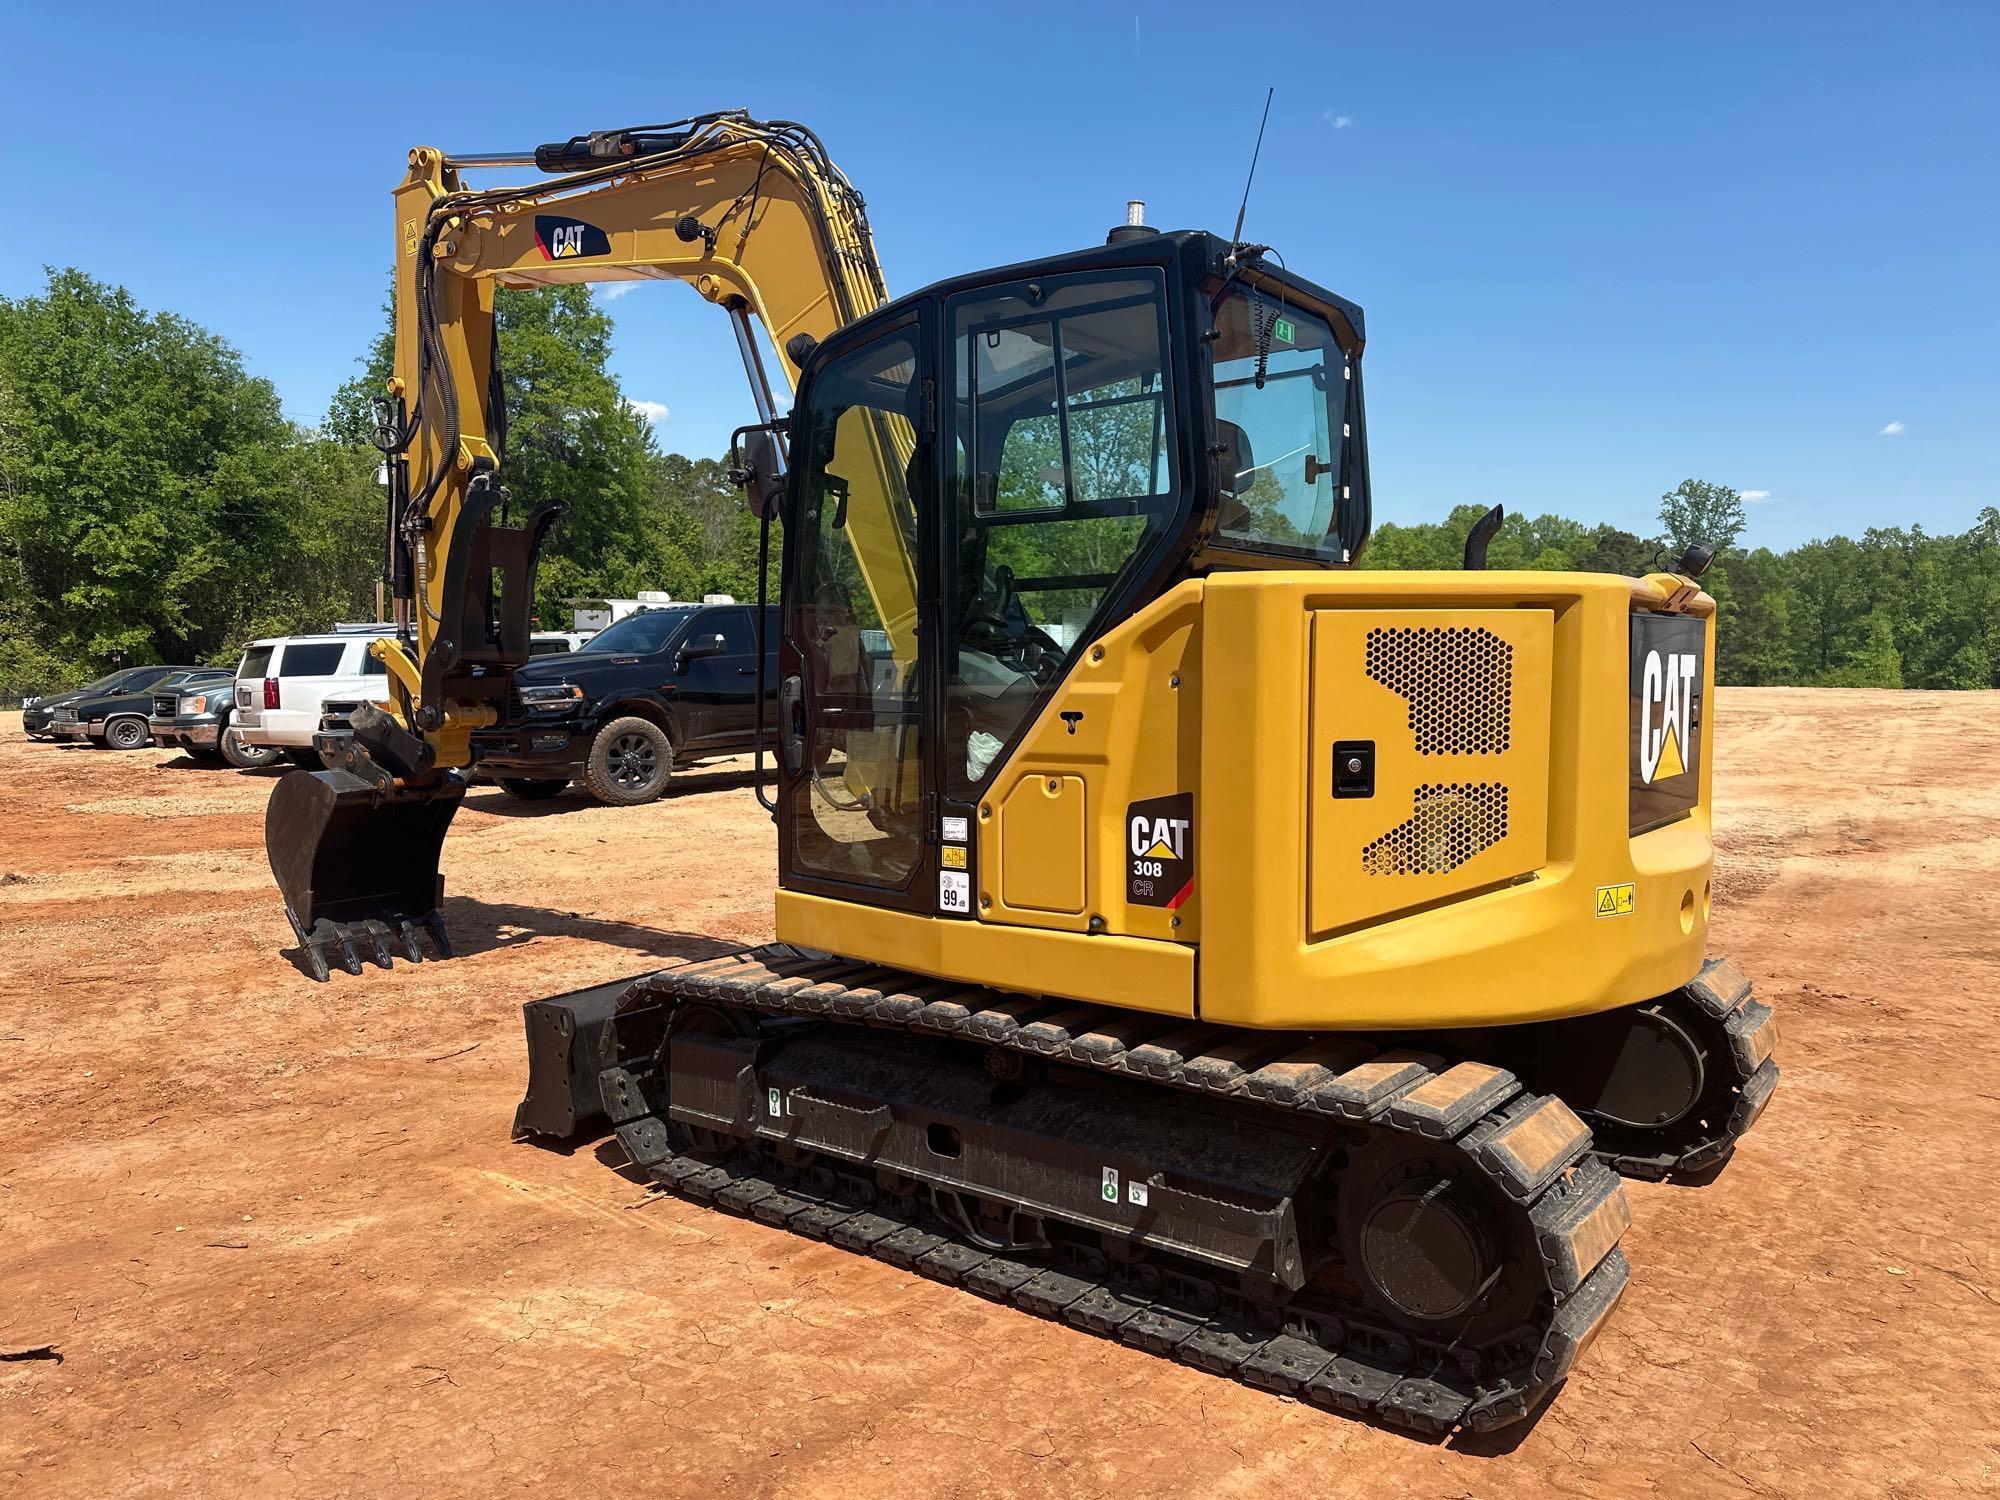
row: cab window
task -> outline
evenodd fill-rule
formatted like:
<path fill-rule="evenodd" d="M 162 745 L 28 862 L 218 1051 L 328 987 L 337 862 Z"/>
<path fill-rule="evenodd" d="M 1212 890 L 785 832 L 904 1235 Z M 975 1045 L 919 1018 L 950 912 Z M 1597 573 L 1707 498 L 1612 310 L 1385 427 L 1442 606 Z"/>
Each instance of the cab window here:
<path fill-rule="evenodd" d="M 952 577 L 948 578 L 945 779 L 954 795 L 971 796 L 1075 653 L 1100 627 L 1099 614 L 1127 575 L 1143 562 L 1175 513 L 1174 417 L 1167 373 L 1164 279 L 1157 271 L 1123 271 L 1017 283 L 965 295 L 951 302 L 954 373 Z"/>

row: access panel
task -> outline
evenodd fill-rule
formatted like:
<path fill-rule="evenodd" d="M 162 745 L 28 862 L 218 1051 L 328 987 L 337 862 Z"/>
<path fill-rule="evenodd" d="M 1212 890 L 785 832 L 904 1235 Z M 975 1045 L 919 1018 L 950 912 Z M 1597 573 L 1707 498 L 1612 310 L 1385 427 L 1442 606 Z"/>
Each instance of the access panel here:
<path fill-rule="evenodd" d="M 1311 619 L 1312 712 L 1307 831 L 1308 938 L 1316 939 L 1529 876 L 1546 861 L 1553 614 L 1549 609 L 1319 610 Z"/>

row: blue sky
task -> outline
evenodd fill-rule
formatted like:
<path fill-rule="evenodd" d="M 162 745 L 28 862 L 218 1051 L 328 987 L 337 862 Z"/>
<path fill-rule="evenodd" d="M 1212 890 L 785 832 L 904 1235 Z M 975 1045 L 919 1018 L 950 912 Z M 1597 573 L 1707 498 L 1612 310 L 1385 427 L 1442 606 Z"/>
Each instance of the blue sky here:
<path fill-rule="evenodd" d="M 1959 531 L 2000 498 L 2000 6 L 1823 4 L 879 7 L 748 5 L 674 25 L 672 7 L 392 6 L 13 7 L 0 96 L 0 155 L 17 204 L 0 244 L 0 296 L 33 292 L 45 263 L 75 265 L 222 332 L 309 422 L 373 334 L 393 239 L 388 194 L 411 144 L 481 152 L 732 105 L 812 124 L 866 195 L 893 292 L 959 272 L 1095 242 L 1136 195 L 1160 225 L 1229 229 L 1266 85 L 1278 88 L 1247 228 L 1301 272 L 1361 302 L 1369 314 L 1368 389 L 1377 520 L 1432 519 L 1467 501 L 1651 528 L 1659 492 L 1693 474 L 1754 494 L 1749 541 L 1775 545 L 1887 523 Z M 615 300 L 617 369 L 630 398 L 666 408 L 657 433 L 666 447 L 713 454 L 750 411 L 726 322 L 685 288 L 663 284 Z"/>

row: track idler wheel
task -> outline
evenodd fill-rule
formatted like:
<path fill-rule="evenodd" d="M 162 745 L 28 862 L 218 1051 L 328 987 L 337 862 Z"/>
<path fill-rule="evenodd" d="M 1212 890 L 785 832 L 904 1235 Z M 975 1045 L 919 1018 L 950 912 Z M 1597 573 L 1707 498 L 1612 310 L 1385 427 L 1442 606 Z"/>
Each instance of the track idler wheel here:
<path fill-rule="evenodd" d="M 1441 1340 L 1478 1342 L 1530 1321 L 1541 1288 L 1538 1253 L 1524 1212 L 1506 1201 L 1448 1144 L 1396 1133 L 1361 1146 L 1340 1184 L 1337 1240 L 1349 1270 L 1367 1300 L 1392 1321 L 1420 1335 Z"/>

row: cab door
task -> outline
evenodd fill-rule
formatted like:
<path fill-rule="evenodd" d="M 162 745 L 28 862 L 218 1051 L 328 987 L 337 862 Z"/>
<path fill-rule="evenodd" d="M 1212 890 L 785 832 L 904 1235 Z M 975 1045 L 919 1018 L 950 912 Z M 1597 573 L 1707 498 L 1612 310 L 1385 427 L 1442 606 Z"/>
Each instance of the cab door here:
<path fill-rule="evenodd" d="M 792 508 L 788 518 L 778 707 L 781 881 L 786 888 L 915 912 L 965 914 L 970 896 L 962 881 L 945 893 L 935 873 L 929 824 L 933 627 L 919 601 L 935 597 L 934 570 L 925 563 L 935 546 L 934 448 L 925 412 L 933 382 L 929 310 L 925 307 L 858 340 L 835 338 L 806 384 L 794 423 Z"/>

